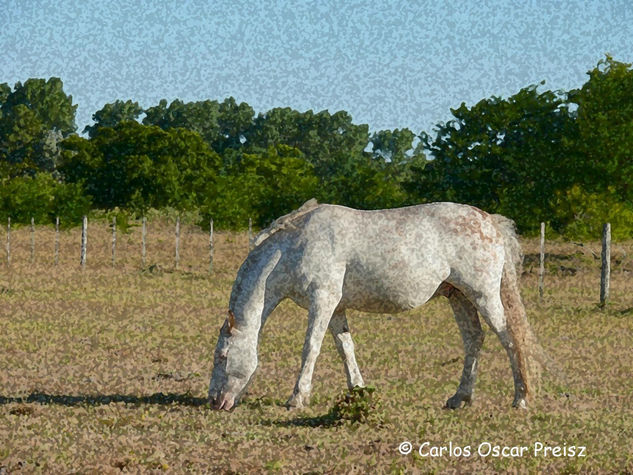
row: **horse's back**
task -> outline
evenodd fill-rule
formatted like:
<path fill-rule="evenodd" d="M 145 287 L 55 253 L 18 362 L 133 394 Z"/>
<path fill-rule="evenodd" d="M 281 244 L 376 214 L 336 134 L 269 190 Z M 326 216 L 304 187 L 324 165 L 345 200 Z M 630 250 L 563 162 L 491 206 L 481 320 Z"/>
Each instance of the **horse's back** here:
<path fill-rule="evenodd" d="M 452 276 L 459 282 L 472 278 L 473 271 L 484 271 L 491 266 L 500 268 L 497 257 L 503 246 L 501 237 L 488 214 L 471 206 L 448 203 L 427 204 L 386 210 L 364 211 L 333 205 L 321 205 L 302 218 L 295 231 L 295 253 L 304 282 L 316 277 L 323 279 L 342 279 L 342 306 L 371 311 L 397 311 L 417 307 L 431 298 L 440 284 Z"/>
<path fill-rule="evenodd" d="M 466 251 L 465 247 L 496 245 L 502 245 L 503 239 L 495 225 L 494 219 L 487 213 L 472 206 L 447 202 L 440 202 L 382 210 L 358 210 L 336 205 L 321 205 L 307 216 L 300 230 L 301 238 L 307 245 L 323 245 L 329 247 L 335 252 L 342 252 L 350 256 L 369 257 L 373 255 L 391 256 L 393 252 L 415 259 L 430 253 L 437 257 L 437 253 L 452 254 L 456 251 Z"/>

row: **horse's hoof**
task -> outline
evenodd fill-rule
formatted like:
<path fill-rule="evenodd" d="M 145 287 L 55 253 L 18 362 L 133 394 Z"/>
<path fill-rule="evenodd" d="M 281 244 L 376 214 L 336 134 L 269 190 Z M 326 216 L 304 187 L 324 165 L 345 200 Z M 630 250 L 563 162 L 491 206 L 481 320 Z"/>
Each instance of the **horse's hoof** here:
<path fill-rule="evenodd" d="M 527 402 L 525 398 L 518 398 L 520 399 L 515 399 L 515 400 L 512 405 L 515 408 L 520 409 L 527 410 L 528 406 L 527 407 Z"/>
<path fill-rule="evenodd" d="M 293 394 L 288 400 L 285 405 L 289 409 L 299 409 L 303 408 L 309 404 L 309 398 L 301 395 L 302 394 Z"/>
<path fill-rule="evenodd" d="M 470 405 L 472 400 L 470 395 L 464 395 L 456 394 L 448 399 L 445 405 L 445 408 L 450 409 L 457 409 L 462 407 L 462 402 L 464 407 Z"/>

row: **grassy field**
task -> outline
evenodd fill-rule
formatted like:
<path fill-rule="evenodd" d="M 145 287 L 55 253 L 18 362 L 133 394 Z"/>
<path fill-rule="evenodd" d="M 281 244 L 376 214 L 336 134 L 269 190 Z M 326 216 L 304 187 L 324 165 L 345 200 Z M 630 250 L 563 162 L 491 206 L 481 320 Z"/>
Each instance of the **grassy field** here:
<path fill-rule="evenodd" d="M 453 412 L 441 408 L 457 386 L 462 364 L 461 340 L 446 300 L 438 299 L 417 310 L 393 316 L 351 312 L 350 319 L 359 364 L 366 382 L 376 387 L 378 406 L 367 422 L 356 424 L 325 417 L 345 390 L 344 371 L 331 338 L 327 336 L 315 371 L 312 406 L 296 413 L 283 408 L 298 373 L 307 313 L 287 301 L 271 315 L 260 344 L 260 368 L 243 402 L 232 414 L 211 411 L 205 401 L 217 333 L 225 317 L 232 281 L 248 247 L 245 234 L 216 234 L 215 273 L 208 275 L 208 236 L 189 227 L 183 231 L 180 271 L 173 271 L 173 233 L 164 226 L 150 225 L 146 269 L 140 269 L 140 229 L 119 237 L 116 269 L 110 266 L 110 235 L 104 223 L 90 228 L 87 269 L 79 270 L 79 230 L 62 234 L 59 266 L 52 266 L 54 234 L 50 229 L 37 228 L 35 262 L 31 262 L 28 228 L 12 233 L 12 268 L 0 264 L 0 470 L 14 472 L 202 472 L 363 473 L 553 471 L 568 473 L 633 471 L 633 286 L 633 243 L 614 245 L 611 303 L 606 310 L 599 310 L 599 244 L 549 243 L 544 302 L 539 303 L 537 293 L 537 241 L 524 241 L 525 261 L 522 288 L 528 315 L 543 346 L 565 371 L 565 378 L 546 375 L 538 398 L 527 412 L 511 409 L 513 390 L 507 356 L 487 327 L 476 398 L 471 407 Z M 586 446 L 586 456 L 559 456 L 534 449 L 540 445 L 578 452 Z M 485 455 L 494 447 L 527 447 L 521 456 Z M 441 457 L 419 456 L 418 447 L 424 443 L 423 454 L 446 447 Z M 412 453 L 403 456 L 397 449 L 403 441 L 412 442 Z M 456 456 L 457 447 L 471 456 Z"/>

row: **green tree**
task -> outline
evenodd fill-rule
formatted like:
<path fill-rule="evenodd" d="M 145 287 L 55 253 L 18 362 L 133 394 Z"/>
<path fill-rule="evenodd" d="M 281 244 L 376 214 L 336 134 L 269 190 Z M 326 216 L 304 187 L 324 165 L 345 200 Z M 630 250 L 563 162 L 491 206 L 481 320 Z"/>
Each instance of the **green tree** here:
<path fill-rule="evenodd" d="M 470 203 L 491 212 L 503 213 L 513 218 L 523 232 L 536 230 L 540 221 L 549 221 L 553 215 L 554 195 L 557 190 L 565 190 L 573 183 L 576 158 L 575 148 L 576 124 L 563 95 L 550 91 L 539 93 L 536 86 L 528 86 L 506 100 L 496 97 L 482 100 L 470 109 L 464 104 L 451 111 L 455 119 L 438 126 L 435 139 L 425 136 L 425 144 L 435 159 L 428 162 L 407 187 L 423 201 L 445 200 Z"/>
<path fill-rule="evenodd" d="M 34 175 L 40 167 L 38 161 L 41 156 L 38 152 L 42 142 L 44 132 L 43 125 L 36 113 L 25 105 L 19 104 L 4 112 L 0 125 L 0 159 L 8 165 L 8 173 L 12 176 L 20 176 L 26 174 Z"/>
<path fill-rule="evenodd" d="M 358 176 L 362 169 L 375 175 L 377 169 L 367 164 L 371 162 L 370 154 L 365 151 L 369 143 L 368 125 L 357 125 L 353 123 L 350 115 L 342 110 L 331 115 L 327 110 L 316 113 L 310 110 L 302 113 L 289 108 L 275 108 L 264 114 L 259 114 L 246 137 L 247 150 L 255 152 L 265 150 L 269 147 L 284 144 L 300 150 L 305 160 L 312 166 L 319 181 L 318 198 L 322 201 L 352 206 L 356 203 L 371 201 L 371 199 L 353 195 L 352 189 L 364 195 L 369 191 L 356 188 Z"/>
<path fill-rule="evenodd" d="M 34 176 L 22 176 L 11 179 L 0 180 L 0 217 L 5 223 L 7 217 L 11 217 L 13 222 L 27 224 L 32 217 L 39 223 L 53 223 L 56 217 L 60 217 L 62 224 L 68 226 L 79 223 L 83 215 L 91 209 L 91 201 L 80 184 L 67 184 L 61 183 L 48 173 L 39 173 Z"/>
<path fill-rule="evenodd" d="M 630 64 L 619 62 L 607 55 L 594 69 L 588 72 L 589 80 L 578 90 L 570 91 L 570 101 L 577 104 L 577 121 L 579 133 L 578 145 L 579 153 L 578 181 L 590 192 L 604 193 L 609 187 L 622 200 L 633 206 L 633 71 Z"/>
<path fill-rule="evenodd" d="M 372 152 L 375 158 L 384 160 L 395 164 L 406 163 L 411 155 L 415 152 L 414 141 L 416 137 L 414 133 L 405 127 L 404 129 L 387 130 L 383 130 L 376 132 L 371 136 Z"/>
<path fill-rule="evenodd" d="M 100 127 L 91 141 L 74 136 L 65 141 L 60 169 L 69 182 L 83 183 L 88 193 L 93 196 L 95 204 L 98 208 L 111 209 L 118 207 L 141 211 L 168 206 L 181 210 L 192 209 L 200 204 L 209 190 L 213 190 L 216 176 L 220 166 L 220 158 L 202 139 L 197 133 L 183 129 L 172 129 L 165 131 L 155 126 L 145 126 L 133 121 L 119 123 L 114 127 Z"/>
<path fill-rule="evenodd" d="M 241 228 L 245 226 L 249 217 L 253 219 L 255 224 L 262 227 L 267 226 L 274 219 L 296 208 L 316 194 L 318 182 L 312 165 L 305 161 L 300 151 L 286 145 L 270 146 L 266 151 L 258 153 L 239 152 L 225 169 L 225 174 L 218 179 L 216 192 L 207 196 L 204 208 L 205 216 L 211 215 L 219 227 Z"/>
<path fill-rule="evenodd" d="M 143 123 L 147 125 L 156 125 L 165 130 L 181 127 L 199 133 L 212 149 L 219 153 L 227 149 L 236 149 L 241 148 L 248 132 L 252 126 L 254 111 L 247 103 L 238 103 L 230 96 L 221 103 L 209 100 L 185 103 L 179 100 L 174 100 L 168 107 L 166 99 L 161 100 L 159 105 L 148 108 Z"/>
<path fill-rule="evenodd" d="M 320 187 L 317 197 L 320 201 L 329 202 L 361 209 L 377 209 L 398 207 L 410 203 L 410 198 L 403 188 L 402 183 L 396 173 L 392 173 L 392 164 L 364 155 L 351 157 L 347 160 L 340 160 L 335 173 L 328 178 L 327 185 Z"/>
<path fill-rule="evenodd" d="M 612 236 L 613 240 L 633 239 L 633 207 L 627 202 L 621 199 L 613 187 L 609 187 L 600 192 L 589 192 L 579 184 L 574 184 L 569 189 L 557 192 L 555 197 L 557 204 L 552 217 L 552 226 L 565 237 L 581 240 L 599 240 L 602 233 L 604 222 L 611 222 Z"/>
<path fill-rule="evenodd" d="M 220 127 L 218 122 L 219 110 L 219 102 L 210 100 L 185 103 L 180 100 L 175 100 L 168 106 L 167 101 L 162 99 L 157 106 L 147 108 L 143 124 L 148 125 L 154 125 L 166 130 L 174 128 L 184 128 L 196 132 L 201 135 L 206 142 L 211 145 L 219 141 L 220 137 Z"/>
<path fill-rule="evenodd" d="M 99 127 L 113 127 L 122 122 L 129 121 L 135 121 L 143 113 L 143 109 L 139 106 L 138 102 L 116 100 L 114 103 L 105 104 L 103 108 L 93 114 L 92 119 L 95 123 L 84 128 L 83 133 L 88 133 L 89 137 L 94 137 Z"/>
<path fill-rule="evenodd" d="M 23 84 L 18 82 L 12 92 L 6 84 L 0 85 L 0 162 L 5 173 L 12 176 L 34 175 L 39 171 L 54 172 L 59 158 L 59 142 L 75 130 L 75 112 L 77 106 L 72 104 L 72 97 L 64 94 L 62 81 L 57 78 L 51 78 L 47 81 L 43 79 L 29 79 Z"/>
<path fill-rule="evenodd" d="M 353 124 L 351 116 L 346 111 L 341 111 L 331 114 L 326 110 L 315 114 L 311 110 L 301 113 L 288 108 L 275 108 L 265 114 L 261 114 L 254 120 L 254 125 L 246 139 L 250 147 L 264 149 L 270 146 L 284 144 L 299 149 L 304 155 L 307 160 L 315 166 L 315 171 L 320 178 L 324 179 L 337 173 L 337 168 L 345 166 L 345 161 L 352 157 L 362 156 L 369 142 L 368 126 L 364 124 L 360 125 Z"/>
<path fill-rule="evenodd" d="M 222 102 L 219 106 L 218 122 L 220 135 L 218 142 L 212 144 L 212 146 L 218 153 L 222 153 L 225 149 L 236 149 L 241 148 L 245 141 L 249 131 L 252 127 L 255 113 L 252 107 L 244 102 L 238 104 L 233 97 L 229 97 Z"/>
<path fill-rule="evenodd" d="M 59 130 L 65 137 L 76 130 L 75 117 L 77 105 L 72 105 L 72 97 L 65 94 L 63 90 L 63 83 L 60 78 L 53 77 L 47 80 L 43 79 L 29 79 L 23 84 L 19 82 L 14 86 L 14 90 L 8 94 L 2 105 L 3 116 L 19 105 L 26 106 L 29 110 L 33 111 L 46 130 Z M 6 86 L 4 94 L 6 94 Z"/>
<path fill-rule="evenodd" d="M 1 83 L 0 86 L 0 119 L 2 116 L 2 108 L 7 99 L 11 92 L 11 90 L 10 86 L 6 83 Z"/>
<path fill-rule="evenodd" d="M 400 200 L 401 204 L 415 204 L 415 199 L 406 192 L 406 185 L 413 180 L 414 175 L 420 175 L 427 163 L 423 148 L 424 142 L 409 129 L 405 129 L 383 130 L 374 133 L 371 137 L 372 155 L 375 161 L 380 164 L 385 180 L 394 180 L 402 189 L 398 194 L 406 193 Z"/>
<path fill-rule="evenodd" d="M 302 114 L 288 107 L 284 108 L 274 108 L 264 114 L 260 113 L 254 121 L 253 127 L 248 132 L 247 142 L 249 149 L 259 149 L 266 150 L 268 147 L 283 144 L 296 148 L 301 145 L 301 132 L 300 130 Z"/>

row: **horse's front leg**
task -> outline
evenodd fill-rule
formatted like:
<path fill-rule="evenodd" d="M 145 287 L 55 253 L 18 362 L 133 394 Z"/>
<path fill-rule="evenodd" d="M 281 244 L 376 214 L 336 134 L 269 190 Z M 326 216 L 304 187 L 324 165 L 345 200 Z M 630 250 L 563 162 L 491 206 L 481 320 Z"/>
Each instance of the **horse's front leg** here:
<path fill-rule="evenodd" d="M 300 372 L 293 392 L 286 405 L 290 408 L 300 408 L 309 404 L 310 397 L 312 376 L 315 364 L 320 351 L 323 339 L 333 313 L 339 303 L 341 295 L 340 292 L 336 292 L 320 289 L 313 291 L 308 316 L 308 327 L 302 354 L 302 363 Z"/>
<path fill-rule="evenodd" d="M 470 404 L 472 400 L 476 376 L 479 353 L 483 344 L 484 336 L 480 323 L 476 308 L 464 295 L 460 290 L 453 289 L 450 293 L 448 298 L 461 334 L 465 353 L 464 366 L 459 386 L 455 394 L 446 403 L 446 407 L 452 409 L 459 408 L 463 403 Z"/>
<path fill-rule="evenodd" d="M 357 386 L 364 387 L 364 382 L 359 369 L 355 358 L 354 345 L 347 320 L 344 310 L 336 310 L 333 315 L 330 322 L 329 327 L 339 354 L 343 361 L 347 380 L 348 388 L 352 389 Z"/>

